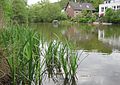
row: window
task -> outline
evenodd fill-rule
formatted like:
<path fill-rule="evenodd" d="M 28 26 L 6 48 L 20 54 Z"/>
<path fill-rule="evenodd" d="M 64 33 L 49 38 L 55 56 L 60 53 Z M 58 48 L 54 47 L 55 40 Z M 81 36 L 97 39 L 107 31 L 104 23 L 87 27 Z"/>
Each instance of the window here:
<path fill-rule="evenodd" d="M 116 8 L 116 6 L 114 6 L 114 11 Z"/>
<path fill-rule="evenodd" d="M 101 12 L 104 12 L 104 7 L 101 7 Z"/>
<path fill-rule="evenodd" d="M 117 9 L 120 9 L 120 5 L 119 6 L 118 4 Z"/>
<path fill-rule="evenodd" d="M 74 12 L 77 14 L 80 12 L 76 11 Z"/>
<path fill-rule="evenodd" d="M 108 7 L 105 7 L 106 10 Z"/>

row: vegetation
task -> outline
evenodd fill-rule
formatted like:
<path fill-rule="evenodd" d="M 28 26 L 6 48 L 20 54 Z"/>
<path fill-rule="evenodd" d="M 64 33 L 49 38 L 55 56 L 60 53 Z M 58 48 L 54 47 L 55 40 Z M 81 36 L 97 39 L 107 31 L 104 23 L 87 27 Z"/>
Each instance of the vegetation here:
<path fill-rule="evenodd" d="M 86 10 L 82 11 L 82 13 L 78 15 L 74 18 L 72 20 L 76 22 L 86 23 L 90 23 L 95 21 L 96 19 L 96 15 L 94 14 L 90 11 L 84 11 Z"/>
<path fill-rule="evenodd" d="M 105 13 L 105 16 L 102 17 L 103 21 L 105 22 L 118 23 L 120 22 L 120 10 L 117 10 L 117 11 L 110 8 L 108 8 Z"/>
<path fill-rule="evenodd" d="M 23 23 L 27 23 L 28 16 L 28 12 L 27 9 L 28 11 L 27 4 L 27 0 L 12 0 L 12 14 L 11 18 L 14 24 L 15 23 L 19 23 L 17 24 Z"/>
<path fill-rule="evenodd" d="M 27 1 L 25 0 L 3 0 L 1 1 L 0 2 L 0 6 L 3 13 L 4 21 L 4 22 L 8 21 L 6 22 L 12 22 L 20 24 L 21 23 L 26 23 L 27 21 L 28 14 L 27 9 Z"/>
<path fill-rule="evenodd" d="M 10 21 L 10 16 L 12 15 L 11 8 L 11 0 L 1 0 L 0 3 L 0 18 L 1 18 L 0 22 L 1 20 L 0 24 L 3 23 L 4 24 L 8 24 L 4 22 Z"/>
<path fill-rule="evenodd" d="M 65 5 L 66 5 L 69 0 L 61 0 L 60 2 L 56 3 L 51 3 L 50 4 L 48 0 L 43 0 L 43 2 L 30 6 L 27 5 L 27 0 L 4 0 L 0 1 L 0 17 L 4 23 L 8 23 L 8 25 L 5 24 L 6 27 L 0 31 L 0 47 L 1 47 L 3 51 L 2 52 L 0 48 L 0 64 L 2 63 L 1 60 L 4 60 L 7 65 L 0 65 L 0 68 L 4 66 L 9 68 L 4 69 L 4 70 L 8 71 L 9 82 L 6 82 L 13 85 L 38 85 L 36 84 L 42 85 L 45 74 L 46 75 L 50 78 L 58 78 L 55 76 L 61 74 L 65 80 L 64 83 L 66 83 L 70 85 L 75 85 L 70 83 L 76 80 L 76 74 L 78 66 L 78 59 L 79 61 L 77 54 L 70 47 L 68 43 L 64 44 L 61 41 L 57 40 L 45 41 L 38 32 L 37 32 L 31 28 L 19 26 L 22 24 L 28 24 L 28 22 L 32 23 L 33 22 L 51 22 L 54 20 L 65 20 L 67 19 L 67 15 L 63 12 L 61 12 L 61 11 Z M 91 22 L 95 21 L 96 18 L 97 17 L 90 12 L 84 11 L 82 13 L 72 20 L 76 22 L 83 22 L 81 23 Z M 105 19 L 109 22 L 115 22 L 115 23 L 120 21 L 120 15 L 119 17 L 120 11 L 114 11 L 110 9 L 109 8 L 106 12 Z M 97 46 L 100 46 L 100 51 L 105 49 L 105 52 L 109 49 L 98 41 L 96 37 L 95 36 L 95 41 L 93 40 L 95 43 L 89 43 L 87 46 L 83 40 L 82 45 L 89 49 L 96 49 Z M 97 0 L 99 1 L 93 0 L 81 0 L 82 3 L 83 2 L 90 2 L 94 4 L 97 9 L 98 7 L 98 3 L 102 3 L 102 0 Z M 0 76 L 6 73 L 0 70 Z M 87 43 L 91 41 L 89 40 L 88 39 Z M 43 30 L 41 33 L 42 34 Z M 1 85 L 1 80 L 0 83 Z"/>
<path fill-rule="evenodd" d="M 62 10 L 59 4 L 53 4 L 45 2 L 46 3 L 38 3 L 34 5 L 29 8 L 29 21 L 32 22 L 52 22 L 52 21 L 57 19 L 58 20 L 63 20 L 67 19 L 67 17 L 65 13 L 60 11 Z"/>
<path fill-rule="evenodd" d="M 65 7 L 70 0 L 60 0 L 60 2 L 58 2 L 63 10 L 64 6 Z"/>
<path fill-rule="evenodd" d="M 19 84 L 29 84 L 27 85 L 36 84 L 42 84 L 42 80 L 47 71 L 48 75 L 48 77 L 52 78 L 53 76 L 54 75 L 58 73 L 63 71 L 62 75 L 66 75 L 64 76 L 65 80 L 67 78 L 69 82 L 72 78 L 75 78 L 77 68 L 77 64 L 78 58 L 75 53 L 72 52 L 69 48 L 67 44 L 64 45 L 63 43 L 57 41 L 53 41 L 46 43 L 40 37 L 38 33 L 31 29 L 28 29 L 28 28 L 12 26 L 13 27 L 8 28 L 3 30 L 0 36 L 0 39 L 1 45 L 7 57 L 8 62 L 10 66 L 12 81 L 10 82 L 14 85 Z"/>
<path fill-rule="evenodd" d="M 20 24 L 22 23 L 35 22 L 52 22 L 52 21 L 57 19 L 58 20 L 66 20 L 67 18 L 67 16 L 65 12 L 61 12 L 61 10 L 65 7 L 68 2 L 69 1 L 73 1 L 75 0 L 62 0 L 56 3 L 51 3 L 47 0 L 43 0 L 43 1 L 31 6 L 27 6 L 27 0 L 2 0 L 4 1 L 0 1 L 1 6 L 0 4 L 1 8 L 2 6 L 2 10 L 4 10 L 4 15 L 7 21 Z M 103 0 L 77 0 L 77 2 L 87 2 L 94 3 L 92 4 L 96 7 L 94 8 L 98 8 L 99 4 L 103 2 Z M 91 20 L 91 17 L 87 16 L 83 18 L 81 18 L 81 15 L 77 17 L 82 19 L 78 21 L 83 22 L 89 21 L 87 20 L 90 19 L 90 21 L 93 21 L 93 17 Z M 84 15 L 83 13 L 82 17 Z"/>

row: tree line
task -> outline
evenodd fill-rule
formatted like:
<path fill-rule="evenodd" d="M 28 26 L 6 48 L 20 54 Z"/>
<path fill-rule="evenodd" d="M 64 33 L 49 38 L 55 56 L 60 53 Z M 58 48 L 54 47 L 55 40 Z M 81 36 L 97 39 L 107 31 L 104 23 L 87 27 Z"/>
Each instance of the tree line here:
<path fill-rule="evenodd" d="M 76 2 L 74 1 L 81 2 L 87 2 L 92 3 L 95 7 L 97 10 L 99 6 L 99 4 L 103 2 L 103 0 L 61 0 L 58 2 L 54 3 L 50 3 L 49 0 L 43 0 L 40 2 L 36 4 L 29 6 L 27 4 L 27 0 L 1 0 L 0 3 L 0 7 L 1 11 L 3 11 L 3 13 L 1 12 L 0 13 L 2 13 L 1 16 L 4 16 L 4 19 L 7 21 L 15 23 L 21 23 L 36 22 L 51 22 L 51 21 L 56 19 L 59 20 L 63 20 L 67 19 L 67 14 L 66 16 L 65 12 L 61 12 L 61 11 L 66 5 L 69 1 L 71 1 Z"/>

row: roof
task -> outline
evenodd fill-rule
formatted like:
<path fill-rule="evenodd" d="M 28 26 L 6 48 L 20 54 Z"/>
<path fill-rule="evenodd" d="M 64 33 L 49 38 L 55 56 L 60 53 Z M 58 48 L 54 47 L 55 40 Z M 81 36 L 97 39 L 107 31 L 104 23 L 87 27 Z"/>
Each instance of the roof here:
<path fill-rule="evenodd" d="M 83 10 L 95 10 L 95 9 L 91 3 L 78 3 L 72 2 L 68 2 L 68 4 L 70 4 L 74 10 L 78 11 Z"/>

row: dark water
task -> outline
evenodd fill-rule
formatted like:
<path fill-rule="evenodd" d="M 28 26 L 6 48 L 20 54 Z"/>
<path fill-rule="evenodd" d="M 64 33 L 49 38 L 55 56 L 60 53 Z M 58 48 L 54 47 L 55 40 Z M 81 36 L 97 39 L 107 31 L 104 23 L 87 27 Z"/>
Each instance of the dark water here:
<path fill-rule="evenodd" d="M 67 40 L 69 41 L 74 49 L 76 49 L 79 54 L 84 50 L 80 59 L 84 59 L 81 64 L 80 64 L 77 72 L 77 76 L 78 80 L 76 80 L 76 84 L 72 84 L 75 85 L 120 85 L 120 25 L 104 26 L 96 26 L 84 24 L 71 24 L 61 25 L 57 27 L 55 27 L 50 24 L 37 24 L 32 26 L 37 29 L 35 30 L 39 32 L 44 36 L 45 39 L 49 41 L 50 40 L 58 39 L 64 42 Z M 54 83 L 52 80 L 44 82 L 44 85 L 48 85 L 49 82 L 49 85 L 64 85 L 62 84 L 63 80 L 61 79 L 59 79 L 57 83 Z M 88 55 L 87 57 L 85 56 Z"/>

